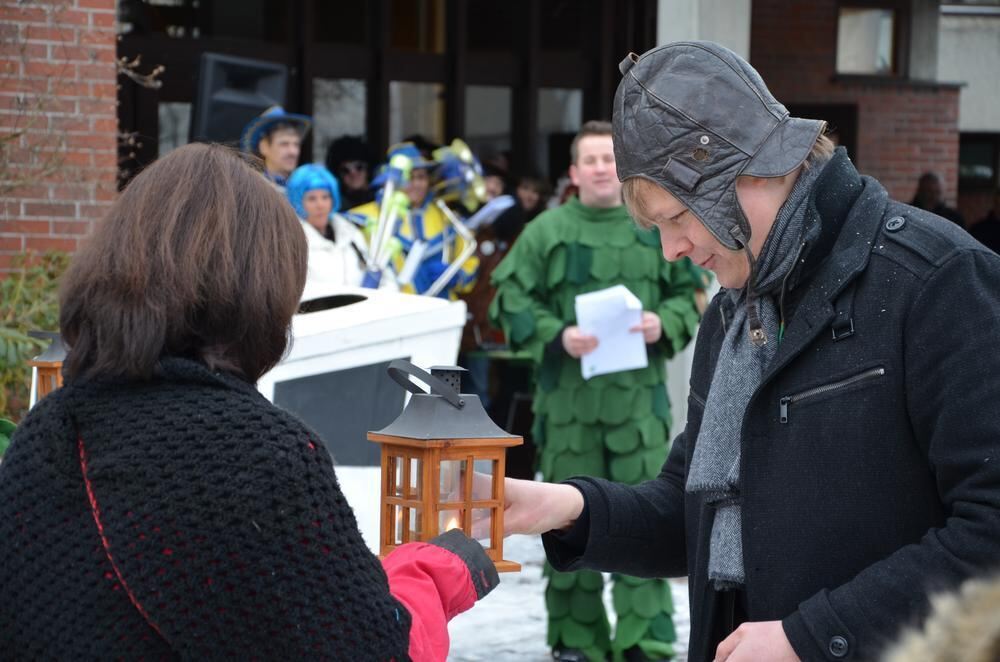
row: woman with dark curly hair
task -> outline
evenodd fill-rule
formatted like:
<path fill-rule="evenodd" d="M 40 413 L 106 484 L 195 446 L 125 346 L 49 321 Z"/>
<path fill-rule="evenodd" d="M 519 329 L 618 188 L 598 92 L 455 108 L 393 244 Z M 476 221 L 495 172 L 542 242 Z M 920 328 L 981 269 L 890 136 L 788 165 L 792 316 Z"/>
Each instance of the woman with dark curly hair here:
<path fill-rule="evenodd" d="M 216 658 L 385 660 L 444 659 L 448 649 L 447 619 L 465 610 L 497 583 L 495 571 L 479 544 L 453 531 L 432 542 L 405 545 L 381 562 L 366 548 L 321 439 L 297 418 L 267 402 L 253 383 L 282 358 L 306 275 L 307 244 L 291 206 L 244 157 L 224 147 L 192 143 L 171 153 L 134 178 L 73 262 L 62 284 L 61 332 L 70 349 L 64 367 L 66 386 L 43 398 L 15 433 L 0 474 L 0 651 L 22 659 Z"/>

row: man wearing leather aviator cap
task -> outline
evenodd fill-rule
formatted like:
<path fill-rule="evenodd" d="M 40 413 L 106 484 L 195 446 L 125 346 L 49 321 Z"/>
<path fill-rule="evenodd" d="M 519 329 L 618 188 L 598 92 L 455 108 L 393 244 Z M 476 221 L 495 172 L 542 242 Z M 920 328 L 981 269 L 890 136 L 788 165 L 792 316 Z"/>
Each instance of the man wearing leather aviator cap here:
<path fill-rule="evenodd" d="M 869 660 L 906 625 L 916 623 L 927 611 L 929 593 L 951 589 L 966 578 L 993 569 L 1000 554 L 1000 356 L 992 347 L 1000 322 L 1000 259 L 956 226 L 890 198 L 878 181 L 858 173 L 844 149 L 833 149 L 819 121 L 791 118 L 750 65 L 726 48 L 705 42 L 672 43 L 623 61 L 613 114 L 615 156 L 626 202 L 638 222 L 658 229 L 665 259 L 687 258 L 715 272 L 723 288 L 704 316 L 695 350 L 687 422 L 658 478 L 632 487 L 582 476 L 556 485 L 508 480 L 507 533 L 542 533 L 548 558 L 558 570 L 593 569 L 642 576 L 690 576 L 691 660 Z"/>

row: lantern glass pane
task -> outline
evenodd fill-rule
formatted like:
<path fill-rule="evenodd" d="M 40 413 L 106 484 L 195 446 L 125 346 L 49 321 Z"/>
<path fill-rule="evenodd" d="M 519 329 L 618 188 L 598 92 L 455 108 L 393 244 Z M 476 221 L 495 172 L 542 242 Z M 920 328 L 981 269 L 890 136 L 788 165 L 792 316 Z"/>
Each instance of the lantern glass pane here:
<path fill-rule="evenodd" d="M 463 481 L 466 468 L 466 460 L 445 460 L 440 463 L 440 503 L 447 503 L 459 502 L 464 500 L 463 493 Z"/>
<path fill-rule="evenodd" d="M 462 529 L 463 510 L 443 510 L 438 512 L 438 532 L 443 533 L 446 531 L 457 528 Z"/>
<path fill-rule="evenodd" d="M 421 486 L 422 478 L 422 461 L 418 458 L 410 458 L 408 461 L 410 472 L 407 493 L 405 498 L 412 499 L 420 499 L 422 492 Z"/>
<path fill-rule="evenodd" d="M 408 529 L 409 533 L 408 541 L 416 541 L 423 540 L 422 519 L 421 509 L 417 508 L 409 508 L 409 525 Z"/>
<path fill-rule="evenodd" d="M 392 544 L 397 545 L 403 544 L 403 514 L 404 506 L 392 506 L 394 521 Z"/>
<path fill-rule="evenodd" d="M 482 459 L 474 461 L 474 466 L 475 478 L 473 484 L 473 500 L 488 500 L 495 499 L 496 483 L 496 479 L 498 471 L 498 464 L 495 460 Z"/>
<path fill-rule="evenodd" d="M 403 488 L 404 462 L 404 458 L 399 456 L 390 457 L 390 474 L 392 481 L 392 485 L 389 491 L 392 495 L 399 497 L 404 497 Z"/>
<path fill-rule="evenodd" d="M 473 532 L 477 540 L 483 547 L 488 549 L 492 547 L 492 508 L 477 508 L 472 510 L 473 528 Z"/>

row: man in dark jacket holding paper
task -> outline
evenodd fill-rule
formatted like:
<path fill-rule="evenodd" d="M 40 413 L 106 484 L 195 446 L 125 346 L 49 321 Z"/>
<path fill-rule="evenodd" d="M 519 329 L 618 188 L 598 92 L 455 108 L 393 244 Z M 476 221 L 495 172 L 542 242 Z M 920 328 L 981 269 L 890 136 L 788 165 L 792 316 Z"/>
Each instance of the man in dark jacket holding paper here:
<path fill-rule="evenodd" d="M 585 477 L 547 485 L 510 481 L 507 531 L 543 533 L 549 559 L 557 569 L 589 568 L 647 576 L 689 576 L 692 624 L 689 660 L 870 660 L 905 626 L 919 621 L 928 609 L 928 595 L 995 567 L 1000 554 L 1000 356 L 992 348 L 1000 319 L 1000 259 L 956 227 L 922 211 L 891 200 L 877 180 L 859 175 L 845 152 L 822 137 L 823 122 L 791 118 L 747 62 L 715 43 L 673 43 L 624 61 L 614 109 L 615 151 L 626 202 L 636 218 L 659 229 L 665 259 L 687 258 L 715 272 L 724 289 L 707 310 L 697 341 L 687 422 L 658 478 L 634 487 Z"/>

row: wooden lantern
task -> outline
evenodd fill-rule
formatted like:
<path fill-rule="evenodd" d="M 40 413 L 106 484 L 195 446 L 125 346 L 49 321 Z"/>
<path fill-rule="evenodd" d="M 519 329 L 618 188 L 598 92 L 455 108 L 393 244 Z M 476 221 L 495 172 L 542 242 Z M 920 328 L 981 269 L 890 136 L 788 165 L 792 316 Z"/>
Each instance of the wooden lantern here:
<path fill-rule="evenodd" d="M 413 394 L 401 415 L 386 428 L 368 434 L 368 440 L 381 444 L 381 503 L 380 552 L 384 556 L 400 545 L 413 541 L 426 541 L 452 528 L 459 528 L 482 544 L 499 572 L 520 571 L 520 564 L 503 559 L 504 474 L 506 448 L 524 443 L 521 437 L 508 434 L 490 420 L 477 395 L 459 394 L 462 367 L 432 367 L 430 375 L 406 361 L 393 361 L 389 367 L 389 375 Z M 409 379 L 412 375 L 431 387 L 428 394 Z"/>
<path fill-rule="evenodd" d="M 31 331 L 29 335 L 40 338 L 48 339 L 52 341 L 45 351 L 27 362 L 28 366 L 32 368 L 32 378 L 29 407 L 33 407 L 37 402 L 50 393 L 63 385 L 62 366 L 66 351 L 58 333 Z"/>

